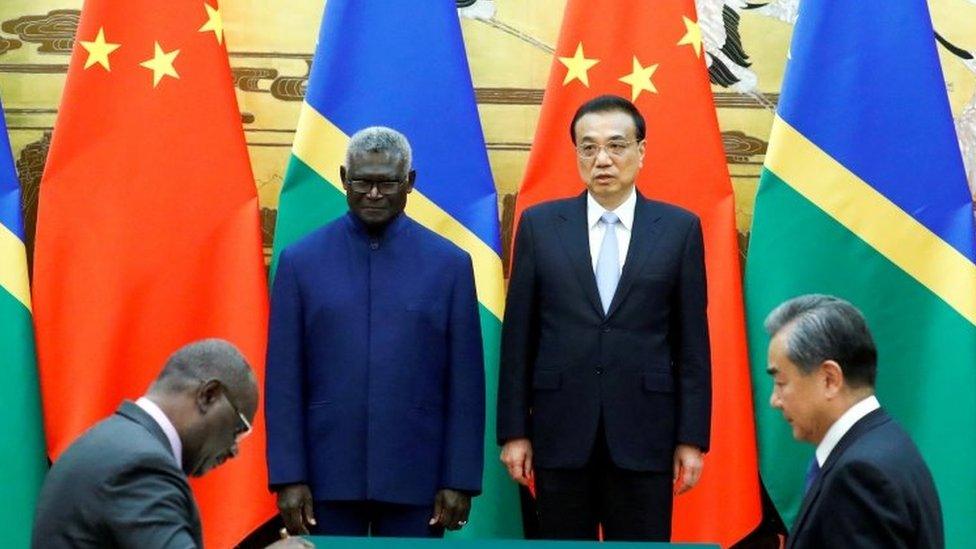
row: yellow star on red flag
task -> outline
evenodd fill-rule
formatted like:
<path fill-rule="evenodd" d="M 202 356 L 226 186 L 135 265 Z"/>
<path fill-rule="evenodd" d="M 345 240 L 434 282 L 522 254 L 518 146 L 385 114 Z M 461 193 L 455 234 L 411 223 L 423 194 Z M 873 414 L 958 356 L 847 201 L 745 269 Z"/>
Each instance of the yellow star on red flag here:
<path fill-rule="evenodd" d="M 695 51 L 696 56 L 700 57 L 702 46 L 702 33 L 700 25 L 697 22 L 690 19 L 688 17 L 682 16 L 686 31 L 685 35 L 680 39 L 677 45 L 691 45 Z"/>
<path fill-rule="evenodd" d="M 208 3 L 204 3 L 208 18 L 206 23 L 198 29 L 198 32 L 213 32 L 219 44 L 222 44 L 223 34 L 223 28 L 222 17 L 219 8 L 213 8 Z"/>
<path fill-rule="evenodd" d="M 598 63 L 599 59 L 590 59 L 585 57 L 582 42 L 579 42 L 573 57 L 558 57 L 558 59 L 567 69 L 567 73 L 562 84 L 565 86 L 575 79 L 581 81 L 585 86 L 589 87 L 588 70 Z"/>
<path fill-rule="evenodd" d="M 111 43 L 107 42 L 105 36 L 103 27 L 100 27 L 94 41 L 79 41 L 81 46 L 89 53 L 83 69 L 87 69 L 96 64 L 100 65 L 107 71 L 111 71 L 110 66 L 109 55 L 119 48 L 121 44 Z"/>
<path fill-rule="evenodd" d="M 155 88 L 164 77 L 169 76 L 178 79 L 180 78 L 173 64 L 180 51 L 179 49 L 173 50 L 169 52 L 164 51 L 158 42 L 154 42 L 154 57 L 139 64 L 140 66 L 152 70 L 154 80 L 153 87 Z"/>
<path fill-rule="evenodd" d="M 642 91 L 648 91 L 654 93 L 658 92 L 652 81 L 652 76 L 658 67 L 657 63 L 643 68 L 635 55 L 632 62 L 632 72 L 618 80 L 631 86 L 631 93 L 632 101 L 636 101 Z"/>

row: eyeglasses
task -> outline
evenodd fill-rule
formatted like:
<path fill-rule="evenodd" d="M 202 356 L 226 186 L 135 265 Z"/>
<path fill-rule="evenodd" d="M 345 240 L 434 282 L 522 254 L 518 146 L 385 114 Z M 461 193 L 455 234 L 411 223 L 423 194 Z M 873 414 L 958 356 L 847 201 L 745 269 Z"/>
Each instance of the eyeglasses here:
<path fill-rule="evenodd" d="M 239 424 L 234 433 L 235 441 L 238 444 L 252 432 L 252 426 L 231 398 L 226 386 L 218 380 L 218 383 L 221 383 L 222 393 L 227 400 L 233 410 L 237 415 L 239 420 Z"/>
<path fill-rule="evenodd" d="M 379 181 L 357 180 L 348 180 L 347 183 L 351 191 L 360 194 L 367 194 L 375 187 L 380 195 L 390 195 L 396 193 L 405 182 L 402 180 Z"/>
<path fill-rule="evenodd" d="M 593 143 L 585 143 L 581 144 L 576 147 L 578 156 L 582 159 L 593 159 L 598 155 L 601 149 L 605 149 L 610 156 L 615 158 L 619 158 L 623 156 L 631 145 L 640 141 L 632 140 L 628 141 L 622 140 L 612 140 L 603 145 Z"/>

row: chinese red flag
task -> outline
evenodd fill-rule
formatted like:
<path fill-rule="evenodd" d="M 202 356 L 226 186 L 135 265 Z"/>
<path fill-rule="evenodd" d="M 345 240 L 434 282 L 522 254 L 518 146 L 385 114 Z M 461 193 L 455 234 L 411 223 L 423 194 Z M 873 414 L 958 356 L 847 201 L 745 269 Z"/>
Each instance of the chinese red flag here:
<path fill-rule="evenodd" d="M 80 433 L 115 410 L 121 400 L 141 396 L 173 350 L 197 338 L 218 337 L 232 341 L 245 355 L 263 384 L 267 315 L 267 294 L 256 192 L 245 143 L 216 0 L 174 0 L 166 2 L 87 0 L 84 5 L 41 188 L 34 268 L 34 308 L 48 450 L 55 459 Z M 230 547 L 274 514 L 274 505 L 267 488 L 262 414 L 255 423 L 256 435 L 245 440 L 237 457 L 193 484 L 208 547 Z"/>
<path fill-rule="evenodd" d="M 662 0 L 638 2 L 569 0 L 567 6 L 526 173 L 516 204 L 516 220 L 525 208 L 542 201 L 578 195 L 584 188 L 576 169 L 576 156 L 568 130 L 574 111 L 585 101 L 605 93 L 631 98 L 647 120 L 647 151 L 637 187 L 645 196 L 682 206 L 701 217 L 705 241 L 713 379 L 712 441 L 699 486 L 675 499 L 673 534 L 674 541 L 713 541 L 728 546 L 749 533 L 760 522 L 761 510 L 753 417 L 732 190 L 718 127 L 693 0 Z"/>

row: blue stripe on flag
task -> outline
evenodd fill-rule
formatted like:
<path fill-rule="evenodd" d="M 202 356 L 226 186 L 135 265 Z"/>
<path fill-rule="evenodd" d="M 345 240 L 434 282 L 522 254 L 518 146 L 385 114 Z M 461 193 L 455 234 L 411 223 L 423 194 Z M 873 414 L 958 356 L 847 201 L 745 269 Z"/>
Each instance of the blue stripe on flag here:
<path fill-rule="evenodd" d="M 5 120 L 2 100 L 0 100 L 0 223 L 23 241 L 25 237 L 22 219 L 20 185 L 14 165 Z"/>
<path fill-rule="evenodd" d="M 972 204 L 965 178 L 926 0 L 859 0 L 855 2 L 804 0 L 791 45 L 793 61 L 788 64 L 778 114 L 814 143 L 972 261 L 976 261 L 973 239 Z"/>
<path fill-rule="evenodd" d="M 413 150 L 413 165 L 417 172 L 417 189 L 469 229 L 500 255 L 501 250 L 497 214 L 497 200 L 475 100 L 455 3 L 443 0 L 418 2 L 405 0 L 378 2 L 365 2 L 335 0 L 327 3 L 305 101 L 349 135 L 369 125 L 385 125 L 403 132 L 410 140 Z"/>

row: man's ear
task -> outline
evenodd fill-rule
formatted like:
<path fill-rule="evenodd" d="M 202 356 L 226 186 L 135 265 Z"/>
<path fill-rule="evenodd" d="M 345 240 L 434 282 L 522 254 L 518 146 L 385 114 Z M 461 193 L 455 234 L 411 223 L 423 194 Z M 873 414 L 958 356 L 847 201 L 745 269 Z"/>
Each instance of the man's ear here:
<path fill-rule="evenodd" d="M 410 193 L 413 189 L 415 183 L 416 177 L 416 170 L 410 170 L 407 178 L 406 185 L 405 189 L 407 193 Z"/>
<path fill-rule="evenodd" d="M 198 389 L 196 395 L 196 400 L 198 408 L 201 414 L 206 414 L 209 410 L 220 398 L 221 382 L 212 379 L 202 384 Z"/>
<path fill-rule="evenodd" d="M 825 360 L 819 367 L 823 376 L 825 393 L 828 398 L 832 398 L 838 395 L 846 383 L 844 376 L 843 370 L 839 363 L 833 360 Z"/>
<path fill-rule="evenodd" d="M 344 187 L 345 185 L 346 187 L 346 170 L 345 166 L 341 165 L 340 164 L 339 171 L 340 179 Z"/>

